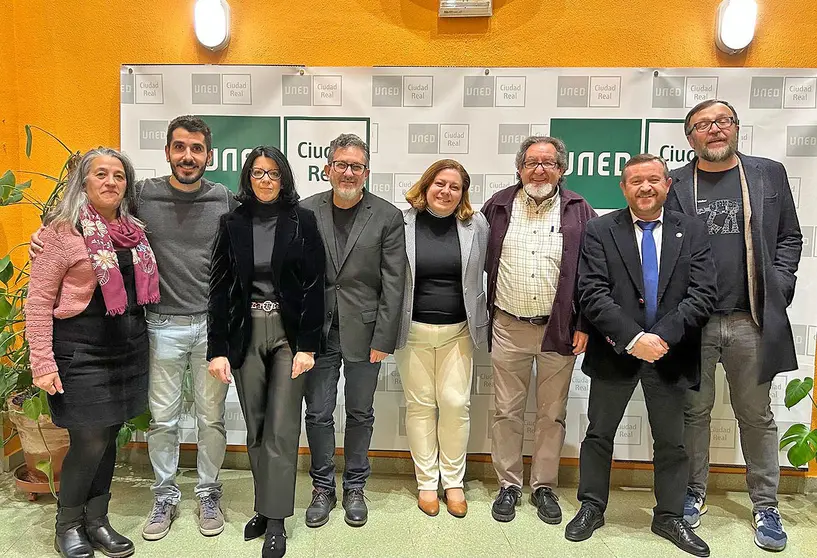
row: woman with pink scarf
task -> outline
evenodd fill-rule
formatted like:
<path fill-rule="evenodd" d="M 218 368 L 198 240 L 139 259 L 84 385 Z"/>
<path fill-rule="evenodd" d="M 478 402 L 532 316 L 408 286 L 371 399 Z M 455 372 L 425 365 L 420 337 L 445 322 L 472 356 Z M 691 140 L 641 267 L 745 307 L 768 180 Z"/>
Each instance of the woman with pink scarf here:
<path fill-rule="evenodd" d="M 143 224 L 133 216 L 135 175 L 131 161 L 123 154 L 113 149 L 99 148 L 87 152 L 71 174 L 60 204 L 46 216 L 41 237 L 45 244 L 42 252 L 32 264 L 26 310 L 26 334 L 31 350 L 30 360 L 34 384 L 47 392 L 53 423 L 69 430 L 71 445 L 63 463 L 56 524 L 55 550 L 63 556 L 72 558 L 91 557 L 97 548 L 108 556 L 125 557 L 133 553 L 133 543 L 110 527 L 107 514 L 116 454 L 116 437 L 123 422 L 146 411 L 147 403 L 149 349 L 143 305 L 159 302 L 159 278 L 153 253 L 145 236 Z"/>

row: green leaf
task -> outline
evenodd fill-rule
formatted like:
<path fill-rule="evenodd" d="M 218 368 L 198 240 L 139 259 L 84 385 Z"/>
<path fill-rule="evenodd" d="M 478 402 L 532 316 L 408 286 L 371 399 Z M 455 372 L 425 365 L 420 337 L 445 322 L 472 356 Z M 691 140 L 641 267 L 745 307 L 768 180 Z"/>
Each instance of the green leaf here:
<path fill-rule="evenodd" d="M 32 134 L 30 125 L 26 124 L 25 126 L 26 142 L 26 146 L 25 150 L 27 158 L 30 158 L 32 145 Z"/>
<path fill-rule="evenodd" d="M 0 260 L 0 280 L 3 284 L 7 284 L 9 280 L 10 280 L 14 273 L 14 267 L 10 259 L 10 255 L 7 255 Z"/>
<path fill-rule="evenodd" d="M 23 199 L 23 193 L 19 191 L 14 191 L 9 197 L 7 201 L 8 205 L 12 204 L 17 203 Z"/>
<path fill-rule="evenodd" d="M 7 170 L 0 178 L 0 185 L 5 186 L 10 186 L 12 187 L 16 185 L 16 178 L 11 170 Z"/>
<path fill-rule="evenodd" d="M 13 308 L 11 302 L 4 296 L 0 296 L 0 320 L 8 320 L 12 319 L 13 315 Z"/>
<path fill-rule="evenodd" d="M 14 341 L 14 332 L 8 329 L 6 330 L 0 331 L 0 355 L 5 355 L 9 347 Z"/>
<path fill-rule="evenodd" d="M 118 433 L 116 442 L 117 450 L 121 449 L 131 440 L 133 432 L 128 424 L 123 424 Z"/>
<path fill-rule="evenodd" d="M 40 399 L 37 397 L 26 399 L 23 404 L 23 412 L 26 417 L 34 421 L 37 421 L 42 411 L 42 405 Z"/>
<path fill-rule="evenodd" d="M 50 490 L 53 496 L 57 497 L 57 495 L 54 483 L 54 477 L 52 464 L 50 458 L 48 460 L 44 460 L 40 461 L 36 464 L 36 468 L 42 472 L 47 476 Z"/>
<path fill-rule="evenodd" d="M 128 421 L 129 424 L 132 425 L 135 430 L 140 431 L 147 431 L 150 426 L 151 416 L 150 411 L 145 411 L 144 413 Z"/>
<path fill-rule="evenodd" d="M 787 452 L 787 456 L 791 464 L 796 467 L 802 466 L 817 457 L 817 430 L 810 431 L 806 425 L 797 423 L 791 426 L 783 435 L 780 442 L 780 449 L 784 449 L 787 446 L 791 446 Z"/>
<path fill-rule="evenodd" d="M 29 180 L 22 183 L 17 184 L 16 186 L 17 190 L 21 190 L 28 189 L 31 185 L 32 182 L 33 181 Z"/>
<path fill-rule="evenodd" d="M 786 387 L 785 406 L 789 409 L 806 397 L 813 387 L 814 380 L 810 377 L 807 377 L 802 380 L 796 378 L 791 380 Z"/>
<path fill-rule="evenodd" d="M 46 416 L 50 417 L 51 415 L 50 406 L 48 401 L 47 392 L 44 390 L 40 390 L 39 397 L 41 405 L 41 413 Z"/>

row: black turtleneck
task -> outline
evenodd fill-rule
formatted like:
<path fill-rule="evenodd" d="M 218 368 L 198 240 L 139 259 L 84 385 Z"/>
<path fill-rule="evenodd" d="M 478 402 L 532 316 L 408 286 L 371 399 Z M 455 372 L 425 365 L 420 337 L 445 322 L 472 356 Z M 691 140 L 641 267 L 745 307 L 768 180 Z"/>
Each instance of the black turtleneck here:
<path fill-rule="evenodd" d="M 276 229 L 280 206 L 276 201 L 266 203 L 255 200 L 251 200 L 250 207 L 252 218 L 253 241 L 254 271 L 252 285 L 251 300 L 258 302 L 267 300 L 276 301 L 277 297 L 273 281 L 273 272 L 271 263 Z"/>
<path fill-rule="evenodd" d="M 459 323 L 467 320 L 463 296 L 461 254 L 455 215 L 437 217 L 426 210 L 417 214 L 415 230 L 415 278 L 413 312 L 412 320 L 424 323 L 441 325 Z"/>

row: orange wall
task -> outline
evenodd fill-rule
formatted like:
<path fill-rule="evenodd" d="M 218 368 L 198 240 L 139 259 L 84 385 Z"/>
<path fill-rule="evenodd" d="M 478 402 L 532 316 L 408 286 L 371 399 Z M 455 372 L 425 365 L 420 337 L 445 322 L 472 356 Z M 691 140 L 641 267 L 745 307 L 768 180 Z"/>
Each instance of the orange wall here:
<path fill-rule="evenodd" d="M 64 157 L 61 150 L 38 135 L 31 161 L 24 158 L 23 124 L 36 124 L 55 133 L 74 149 L 119 144 L 119 66 L 123 63 L 301 64 L 317 66 L 421 65 L 458 66 L 699 66 L 817 67 L 817 2 L 794 0 L 761 0 L 757 37 L 747 53 L 731 58 L 717 52 L 713 38 L 716 7 L 721 0 L 494 0 L 494 16 L 489 19 L 438 19 L 438 0 L 293 0 L 282 2 L 254 0 L 231 0 L 233 40 L 225 53 L 212 54 L 197 46 L 192 26 L 192 0 L 2 0 L 0 6 L 0 172 L 21 167 L 56 173 Z M 1 208 L 0 213 L 0 254 L 27 237 L 39 224 L 35 212 L 18 208 Z M 35 182 L 35 192 L 45 192 L 46 182 Z"/>

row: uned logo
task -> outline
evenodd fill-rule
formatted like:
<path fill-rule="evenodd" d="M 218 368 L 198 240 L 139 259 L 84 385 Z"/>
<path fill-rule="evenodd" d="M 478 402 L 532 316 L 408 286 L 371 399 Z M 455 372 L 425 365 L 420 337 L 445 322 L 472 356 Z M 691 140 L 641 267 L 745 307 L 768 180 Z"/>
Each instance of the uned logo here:
<path fill-rule="evenodd" d="M 408 153 L 415 154 L 434 154 L 438 153 L 439 137 L 439 124 L 409 124 L 408 129 Z"/>
<path fill-rule="evenodd" d="M 221 78 L 220 74 L 192 74 L 191 79 L 191 94 L 192 104 L 221 104 Z"/>
<path fill-rule="evenodd" d="M 312 79 L 310 75 L 282 75 L 282 106 L 311 106 Z"/>
<path fill-rule="evenodd" d="M 515 154 L 519 148 L 520 144 L 530 135 L 530 124 L 499 124 L 498 151 L 499 154 Z"/>
<path fill-rule="evenodd" d="M 239 183 L 240 170 L 252 149 L 259 145 L 271 145 L 280 148 L 280 117 L 238 116 L 206 116 L 202 116 L 211 129 L 213 140 L 213 151 L 211 164 L 207 167 L 206 178 L 215 182 L 220 182 L 233 191 L 237 191 Z"/>
<path fill-rule="evenodd" d="M 127 73 L 122 73 L 120 76 L 120 104 L 134 104 L 135 100 L 134 87 L 134 78 L 133 74 Z"/>
<path fill-rule="evenodd" d="M 397 201 L 394 198 L 394 177 L 392 173 L 371 173 L 369 181 L 369 191 L 381 198 L 391 202 Z"/>
<path fill-rule="evenodd" d="M 786 155 L 790 157 L 817 157 L 817 125 L 803 125 L 801 126 L 787 126 L 786 131 L 787 140 L 786 149 Z"/>
<path fill-rule="evenodd" d="M 642 122 L 638 119 L 551 119 L 551 135 L 560 138 L 565 142 L 568 152 L 568 167 L 565 173 L 567 180 L 567 187 L 581 194 L 595 209 L 612 209 L 624 207 L 625 203 L 619 185 L 624 164 L 631 156 L 640 153 L 642 143 L 641 134 Z"/>
<path fill-rule="evenodd" d="M 464 80 L 463 107 L 492 107 L 494 102 L 495 86 L 495 80 L 493 76 L 465 76 Z"/>
<path fill-rule="evenodd" d="M 139 147 L 143 150 L 164 150 L 166 143 L 166 137 L 168 121 L 164 120 L 139 120 Z"/>
<path fill-rule="evenodd" d="M 684 108 L 685 78 L 682 76 L 655 76 L 653 79 L 652 108 Z"/>
<path fill-rule="evenodd" d="M 557 107 L 588 107 L 589 76 L 559 76 L 557 86 Z"/>
<path fill-rule="evenodd" d="M 783 100 L 784 77 L 762 76 L 754 76 L 751 81 L 749 108 L 753 109 L 767 108 L 778 109 L 782 108 Z"/>
<path fill-rule="evenodd" d="M 398 107 L 402 106 L 403 80 L 402 76 L 372 76 L 372 106 L 389 107 Z"/>

